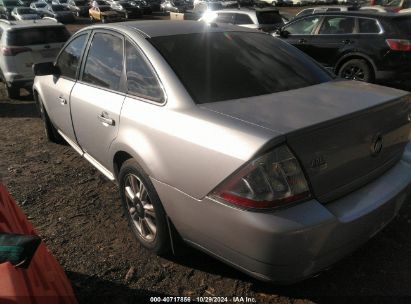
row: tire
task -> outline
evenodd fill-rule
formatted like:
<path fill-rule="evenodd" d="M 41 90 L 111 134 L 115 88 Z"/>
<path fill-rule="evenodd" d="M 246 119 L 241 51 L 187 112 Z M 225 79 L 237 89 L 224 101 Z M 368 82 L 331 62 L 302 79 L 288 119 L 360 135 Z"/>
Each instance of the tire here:
<path fill-rule="evenodd" d="M 135 236 L 141 245 L 150 251 L 159 255 L 164 255 L 170 253 L 170 236 L 165 211 L 151 181 L 147 175 L 134 159 L 130 159 L 124 162 L 120 169 L 119 176 L 120 195 L 125 215 Z"/>
<path fill-rule="evenodd" d="M 4 86 L 6 93 L 7 97 L 11 99 L 16 99 L 20 97 L 20 88 L 13 86 L 8 86 L 6 82 L 3 79 Z"/>
<path fill-rule="evenodd" d="M 362 59 L 351 59 L 342 64 L 338 71 L 338 74 L 341 78 L 361 81 L 368 82 L 372 82 L 374 79 L 374 72 L 371 66 L 367 62 L 366 60 Z"/>
<path fill-rule="evenodd" d="M 45 109 L 42 101 L 40 97 L 38 96 L 36 100 L 38 110 L 40 115 L 43 122 L 43 126 L 46 137 L 48 141 L 59 144 L 64 143 L 64 140 L 58 132 L 50 120 L 50 119 Z"/>

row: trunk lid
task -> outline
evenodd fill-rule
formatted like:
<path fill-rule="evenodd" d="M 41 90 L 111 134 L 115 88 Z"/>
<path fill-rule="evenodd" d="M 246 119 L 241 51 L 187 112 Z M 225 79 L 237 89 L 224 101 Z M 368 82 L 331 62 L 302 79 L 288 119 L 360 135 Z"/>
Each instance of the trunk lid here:
<path fill-rule="evenodd" d="M 322 202 L 327 202 L 338 198 L 364 185 L 380 175 L 392 166 L 400 159 L 409 136 L 411 125 L 409 120 L 411 99 L 407 92 L 360 82 L 348 81 L 332 81 L 330 82 L 290 91 L 250 98 L 205 104 L 200 106 L 286 135 L 287 143 L 301 162 L 315 196 Z"/>

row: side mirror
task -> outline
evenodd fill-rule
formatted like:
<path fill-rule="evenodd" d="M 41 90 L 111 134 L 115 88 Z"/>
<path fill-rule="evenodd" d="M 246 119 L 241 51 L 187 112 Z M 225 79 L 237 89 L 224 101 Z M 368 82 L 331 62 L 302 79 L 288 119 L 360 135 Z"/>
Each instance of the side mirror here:
<path fill-rule="evenodd" d="M 41 242 L 41 238 L 35 235 L 25 235 L 6 233 L 0 233 L 0 263 L 9 262 L 13 265 L 18 268 L 28 268 L 33 257 L 38 247 Z"/>
<path fill-rule="evenodd" d="M 60 69 L 53 64 L 55 63 L 49 62 L 45 62 L 43 63 L 37 63 L 32 65 L 33 71 L 35 76 L 58 75 L 60 75 Z"/>
<path fill-rule="evenodd" d="M 290 34 L 287 30 L 279 29 L 278 31 L 278 35 L 283 38 L 288 38 Z"/>

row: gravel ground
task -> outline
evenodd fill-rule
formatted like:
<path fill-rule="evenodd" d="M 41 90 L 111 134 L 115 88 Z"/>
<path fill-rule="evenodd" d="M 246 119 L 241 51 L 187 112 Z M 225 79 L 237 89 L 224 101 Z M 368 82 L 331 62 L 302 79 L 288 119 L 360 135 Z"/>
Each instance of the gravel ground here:
<path fill-rule="evenodd" d="M 67 145 L 58 145 L 47 142 L 32 99 L 28 96 L 15 100 L 8 100 L 1 88 L 0 96 L 0 177 L 34 225 L 42 238 L 64 268 L 72 284 L 80 303 L 148 303 L 151 296 L 225 296 L 230 300 L 232 296 L 252 297 L 259 303 L 367 303 L 411 303 L 411 202 L 407 201 L 398 216 L 385 229 L 352 255 L 342 260 L 329 270 L 316 277 L 291 286 L 276 286 L 259 282 L 189 247 L 182 256 L 165 258 L 154 256 L 141 248 L 129 230 L 121 207 L 117 188 Z"/>

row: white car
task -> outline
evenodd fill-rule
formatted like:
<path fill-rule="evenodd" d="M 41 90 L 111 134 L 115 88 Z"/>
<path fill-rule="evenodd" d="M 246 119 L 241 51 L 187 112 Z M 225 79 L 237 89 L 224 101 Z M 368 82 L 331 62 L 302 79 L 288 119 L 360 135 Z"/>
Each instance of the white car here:
<path fill-rule="evenodd" d="M 0 19 L 0 30 L 2 33 L 0 40 L 0 44 L 2 47 L 0 54 L 0 76 L 9 98 L 17 98 L 20 92 L 20 88 L 26 88 L 31 90 L 34 78 L 32 66 L 35 63 L 54 61 L 55 57 L 70 35 L 64 25 L 50 20 L 35 20 L 11 21 Z"/>
<path fill-rule="evenodd" d="M 12 10 L 11 15 L 15 20 L 33 20 L 40 19 L 40 17 L 38 13 L 34 10 L 28 7 L 16 7 Z"/>

